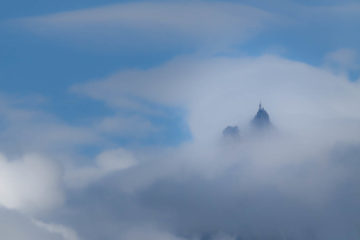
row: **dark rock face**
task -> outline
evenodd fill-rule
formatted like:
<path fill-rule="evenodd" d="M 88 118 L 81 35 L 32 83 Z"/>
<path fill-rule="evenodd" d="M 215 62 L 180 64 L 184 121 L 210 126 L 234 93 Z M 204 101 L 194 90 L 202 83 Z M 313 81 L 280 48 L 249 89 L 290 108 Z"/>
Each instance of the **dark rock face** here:
<path fill-rule="evenodd" d="M 259 129 L 262 129 L 269 128 L 271 125 L 270 119 L 268 114 L 265 110 L 260 103 L 259 108 L 257 114 L 256 114 L 251 123 L 253 126 Z"/>
<path fill-rule="evenodd" d="M 238 138 L 239 136 L 239 128 L 236 126 L 227 126 L 223 131 L 223 136 L 225 137 Z"/>
<path fill-rule="evenodd" d="M 258 133 L 261 135 L 268 130 L 274 129 L 272 124 L 270 120 L 269 114 L 266 111 L 262 106 L 263 105 L 259 104 L 259 108 L 256 114 L 250 123 L 251 125 L 250 131 L 253 135 L 253 133 Z M 223 137 L 231 141 L 236 140 L 241 140 L 240 137 L 240 132 L 238 126 L 227 126 L 223 131 Z M 247 133 L 245 128 L 245 130 L 245 136 Z"/>

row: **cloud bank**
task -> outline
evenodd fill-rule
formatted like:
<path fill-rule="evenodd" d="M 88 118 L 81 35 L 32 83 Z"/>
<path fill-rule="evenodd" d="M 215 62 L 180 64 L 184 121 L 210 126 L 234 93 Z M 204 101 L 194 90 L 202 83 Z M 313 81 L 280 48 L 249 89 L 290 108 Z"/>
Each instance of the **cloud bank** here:
<path fill-rule="evenodd" d="M 145 111 L 138 98 L 166 105 L 185 108 L 188 113 L 187 120 L 194 138 L 205 140 L 214 139 L 224 126 L 235 123 L 245 124 L 252 117 L 255 107 L 260 100 L 266 103 L 267 108 L 271 113 L 274 120 L 283 130 L 300 134 L 308 133 L 326 139 L 326 135 L 332 135 L 337 138 L 341 138 L 336 129 L 340 127 L 338 121 L 346 121 L 352 119 L 341 127 L 343 131 L 351 124 L 357 125 L 356 121 L 359 117 L 359 112 L 352 110 L 357 108 L 359 100 L 359 86 L 357 82 L 349 82 L 346 77 L 337 76 L 323 69 L 273 56 L 265 56 L 257 58 L 213 58 L 209 59 L 187 58 L 178 58 L 162 66 L 145 71 L 124 71 L 111 76 L 107 79 L 73 87 L 73 91 L 86 94 L 91 97 L 107 102 L 110 106 L 130 108 Z M 332 132 L 327 131 L 330 125 L 338 125 Z M 350 131 L 346 133 L 346 137 L 357 137 Z"/>
<path fill-rule="evenodd" d="M 84 237 L 98 239 L 103 236 L 125 239 L 136 232 L 135 236 L 145 240 L 149 228 L 168 239 L 336 239 L 344 237 L 356 240 L 359 236 L 357 228 L 359 211 L 357 188 L 359 163 L 360 123 L 359 103 L 360 89 L 357 82 L 351 82 L 344 76 L 334 74 L 326 69 L 318 68 L 303 63 L 269 55 L 254 58 L 237 58 L 217 57 L 211 58 L 181 57 L 156 68 L 145 70 L 122 71 L 105 79 L 74 86 L 71 90 L 102 101 L 115 108 L 149 113 L 147 102 L 186 109 L 186 119 L 193 137 L 191 141 L 174 148 L 147 149 L 143 148 L 132 150 L 138 165 L 111 174 L 88 186 L 65 208 L 69 213 L 80 208 L 83 215 L 71 213 L 66 218 L 71 218 L 79 231 Z M 268 133 L 254 132 L 248 125 L 255 113 L 260 99 L 269 113 L 275 130 Z M 239 125 L 240 140 L 232 143 L 222 139 L 222 130 L 228 125 Z M 85 226 L 92 225 L 94 216 L 103 223 L 90 231 Z M 91 199 L 98 192 L 103 193 L 108 197 Z M 79 199 L 87 199 L 87 206 L 80 205 Z M 101 210 L 93 210 L 101 202 Z"/>
<path fill-rule="evenodd" d="M 56 163 L 37 155 L 26 155 L 18 161 L 2 157 L 0 201 L 4 207 L 22 214 L 21 219 L 39 215 L 38 219 L 29 223 L 34 230 L 66 239 L 129 239 L 133 238 L 186 239 L 305 239 L 358 239 L 359 208 L 358 189 L 360 119 L 359 106 L 360 89 L 358 83 L 349 81 L 345 76 L 336 74 L 324 68 L 317 68 L 300 62 L 269 55 L 258 57 L 221 57 L 203 58 L 196 56 L 179 57 L 158 67 L 145 70 L 122 71 L 104 79 L 73 86 L 70 91 L 103 101 L 115 111 L 129 111 L 137 113 L 137 118 L 129 126 L 143 125 L 143 116 L 166 114 L 159 108 L 153 110 L 152 105 L 184 109 L 184 116 L 192 135 L 192 140 L 173 147 L 146 147 L 142 146 L 116 147 L 112 144 L 101 146 L 93 139 L 102 139 L 101 132 L 104 125 L 91 125 L 80 128 L 84 136 L 93 136 L 92 143 L 101 150 L 94 157 L 81 155 L 71 150 L 83 145 L 84 141 L 62 146 L 67 151 L 65 155 L 57 155 L 61 151 L 42 147 L 42 141 L 34 141 L 31 149 L 46 149 L 47 154 L 56 159 Z M 61 124 L 55 119 L 41 113 L 24 111 L 7 106 L 2 111 L 11 126 L 39 126 L 37 121 L 21 121 L 25 115 L 29 119 L 40 119 L 44 126 L 52 126 L 54 131 L 40 133 L 39 139 L 47 139 L 47 146 L 59 144 L 59 140 L 45 137 L 64 128 L 72 130 L 65 140 L 78 133 L 78 129 Z M 264 134 L 251 130 L 249 123 L 256 112 L 259 99 L 263 102 L 274 126 L 274 131 Z M 239 141 L 234 142 L 222 141 L 222 130 L 229 125 L 239 125 Z M 109 117 L 105 117 L 96 123 L 106 123 Z M 27 234 L 25 226 L 21 234 Z M 106 124 L 107 132 L 111 125 Z"/>

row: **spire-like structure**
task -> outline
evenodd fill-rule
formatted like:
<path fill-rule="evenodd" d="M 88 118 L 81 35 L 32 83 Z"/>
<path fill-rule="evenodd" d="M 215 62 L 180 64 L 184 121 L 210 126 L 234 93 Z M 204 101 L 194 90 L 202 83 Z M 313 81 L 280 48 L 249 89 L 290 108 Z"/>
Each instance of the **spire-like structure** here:
<path fill-rule="evenodd" d="M 270 119 L 268 114 L 262 106 L 261 101 L 259 104 L 259 108 L 257 113 L 251 122 L 253 126 L 259 129 L 262 129 L 270 127 L 271 125 Z"/>

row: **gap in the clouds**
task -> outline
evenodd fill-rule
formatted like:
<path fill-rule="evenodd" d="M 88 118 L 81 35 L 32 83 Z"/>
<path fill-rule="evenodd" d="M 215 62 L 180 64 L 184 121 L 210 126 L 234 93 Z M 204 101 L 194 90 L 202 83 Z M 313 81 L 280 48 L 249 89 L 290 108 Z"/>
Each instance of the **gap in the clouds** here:
<path fill-rule="evenodd" d="M 2 56 L 0 60 L 0 74 L 1 80 L 0 85 L 1 91 L 22 100 L 26 96 L 38 95 L 42 97 L 44 101 L 34 103 L 34 98 L 22 103 L 20 107 L 27 109 L 35 109 L 49 113 L 70 126 L 88 127 L 97 120 L 115 114 L 114 110 L 102 102 L 71 93 L 69 89 L 72 85 L 102 78 L 110 73 L 129 68 L 146 69 L 159 65 L 171 59 L 179 52 L 186 52 L 190 50 L 181 48 L 168 52 L 161 52 L 157 54 L 153 52 L 145 53 L 126 51 L 121 52 L 95 51 L 70 46 L 60 41 L 50 42 L 46 39 L 9 29 L 4 30 L 5 37 L 0 39 L 0 48 Z M 176 108 L 164 107 L 153 104 L 147 103 L 149 107 L 163 111 L 163 116 L 149 115 L 142 116 L 161 130 L 142 139 L 133 139 L 126 137 L 113 137 L 110 144 L 123 146 L 136 144 L 149 145 L 177 145 L 192 138 L 190 132 L 186 124 L 184 111 Z M 82 146 L 83 150 L 91 154 L 97 152 L 96 146 Z"/>
<path fill-rule="evenodd" d="M 156 145 L 175 146 L 187 141 L 190 141 L 192 138 L 191 132 L 186 120 L 187 116 L 186 110 L 180 107 L 173 106 L 169 106 L 154 102 L 148 100 L 140 97 L 132 96 L 130 99 L 147 109 L 146 111 L 141 111 L 122 109 L 118 109 L 117 112 L 123 115 L 132 116 L 138 116 L 143 119 L 149 121 L 156 130 L 152 133 L 143 138 L 135 144 L 148 145 Z M 125 138 L 117 138 L 123 143 L 121 144 L 130 145 L 134 143 L 133 139 Z"/>
<path fill-rule="evenodd" d="M 128 147 L 135 146 L 152 146 L 156 145 L 161 146 L 175 146 L 187 141 L 191 140 L 191 134 L 188 126 L 186 120 L 187 115 L 185 110 L 179 107 L 174 107 L 162 105 L 139 98 L 133 99 L 148 109 L 150 112 L 142 112 L 121 108 L 119 109 L 110 107 L 101 101 L 94 100 L 90 98 L 83 97 L 71 94 L 67 94 L 62 97 L 60 102 L 53 98 L 51 103 L 47 104 L 44 108 L 47 112 L 51 112 L 59 117 L 70 125 L 81 126 L 85 127 L 90 126 L 96 127 L 97 122 L 98 124 L 103 119 L 109 117 L 118 117 L 127 118 L 136 117 L 148 121 L 155 130 L 148 133 L 140 137 L 129 134 L 116 133 L 102 134 L 107 140 L 109 145 L 113 147 L 124 146 Z M 92 153 L 98 152 L 93 146 L 83 146 L 81 151 Z M 132 129 L 126 129 L 131 133 Z M 135 124 L 133 127 L 136 128 Z"/>
<path fill-rule="evenodd" d="M 258 56 L 268 54 L 277 55 L 289 59 L 306 63 L 315 67 L 324 67 L 325 60 L 325 56 L 330 53 L 340 49 L 350 49 L 358 53 L 360 52 L 360 48 L 358 43 L 360 40 L 360 32 L 355 30 L 355 26 L 350 20 L 342 19 L 338 19 L 338 22 L 326 22 L 315 18 L 310 20 L 304 18 L 304 23 L 299 24 L 295 27 L 285 24 L 276 29 L 268 29 L 260 33 L 249 41 L 234 46 L 234 53 L 239 52 L 246 55 L 253 56 Z M 358 79 L 360 75 L 360 69 L 352 70 L 347 73 L 350 81 L 354 81 Z M 306 24 L 311 22 L 311 26 Z"/>
<path fill-rule="evenodd" d="M 161 111 L 161 114 L 141 113 L 132 110 L 120 109 L 113 110 L 111 114 L 102 115 L 102 117 L 114 116 L 131 117 L 136 116 L 150 122 L 151 124 L 156 130 L 140 137 L 120 134 L 103 134 L 102 136 L 105 140 L 96 144 L 85 145 L 79 146 L 76 150 L 77 153 L 85 157 L 83 163 L 79 162 L 77 163 L 87 165 L 89 160 L 92 160 L 105 149 L 115 149 L 121 147 L 128 149 L 132 149 L 152 147 L 171 147 L 178 146 L 186 142 L 191 141 L 192 137 L 189 127 L 186 121 L 186 113 L 182 108 L 164 106 L 159 104 L 147 102 L 146 104 L 151 107 L 153 111 Z"/>
<path fill-rule="evenodd" d="M 47 112 L 51 113 L 57 116 L 66 122 L 70 124 L 79 125 L 86 125 L 90 123 L 95 119 L 102 116 L 107 115 L 112 113 L 112 110 L 103 103 L 95 100 L 74 95 L 65 93 L 63 94 L 53 95 L 48 99 L 48 103 L 44 105 L 43 109 Z"/>
<path fill-rule="evenodd" d="M 178 107 L 171 107 L 158 104 L 143 100 L 138 100 L 143 105 L 147 107 L 150 112 L 138 112 L 133 110 L 121 109 L 116 109 L 109 107 L 101 101 L 94 100 L 89 98 L 69 94 L 62 97 L 60 102 L 53 98 L 51 103 L 45 105 L 44 109 L 48 112 L 52 113 L 71 125 L 85 127 L 95 127 L 103 119 L 109 117 L 118 117 L 127 118 L 136 117 L 144 120 L 150 123 L 155 130 L 145 134 L 140 137 L 129 134 L 117 133 L 116 132 L 107 134 L 99 134 L 107 139 L 108 145 L 115 148 L 121 146 L 125 147 L 138 146 L 175 146 L 187 141 L 191 140 L 191 134 L 186 121 L 186 111 Z M 81 151 L 92 153 L 98 152 L 93 146 L 83 146 Z M 134 131 L 136 131 L 136 125 L 134 125 Z M 130 133 L 133 129 L 127 129 Z"/>
<path fill-rule="evenodd" d="M 90 80 L 98 79 L 120 70 L 132 68 L 145 69 L 161 64 L 171 59 L 180 51 L 189 51 L 185 49 L 175 49 L 170 52 L 157 52 L 151 51 L 147 53 L 127 50 L 105 50 L 101 48 L 92 50 L 90 46 L 80 48 L 59 39 L 54 41 L 19 31 L 22 29 L 10 29 L 7 27 L 1 28 L 3 36 L 0 39 L 0 75 L 1 79 L 0 86 L 2 90 L 10 93 L 31 94 L 35 93 L 50 96 L 66 92 L 71 85 L 86 82 Z"/>
<path fill-rule="evenodd" d="M 161 108 L 165 115 L 144 115 L 144 117 L 148 119 L 155 126 L 162 127 L 159 135 L 155 134 L 151 136 L 144 140 L 143 144 L 151 144 L 171 146 L 178 145 L 186 141 L 191 141 L 192 137 L 189 127 L 186 120 L 186 113 L 183 109 L 172 107 L 174 108 L 157 105 L 156 108 Z"/>
<path fill-rule="evenodd" d="M 356 70 L 353 70 L 348 73 L 348 78 L 352 81 L 359 81 L 360 77 L 360 69 Z"/>

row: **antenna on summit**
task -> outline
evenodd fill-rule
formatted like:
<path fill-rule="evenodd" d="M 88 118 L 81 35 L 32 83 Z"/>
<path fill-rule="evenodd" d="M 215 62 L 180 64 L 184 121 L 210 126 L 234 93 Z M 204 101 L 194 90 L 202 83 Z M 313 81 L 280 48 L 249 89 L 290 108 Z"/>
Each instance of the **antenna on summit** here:
<path fill-rule="evenodd" d="M 262 105 L 260 100 L 259 106 L 259 110 L 263 109 L 262 108 Z"/>

